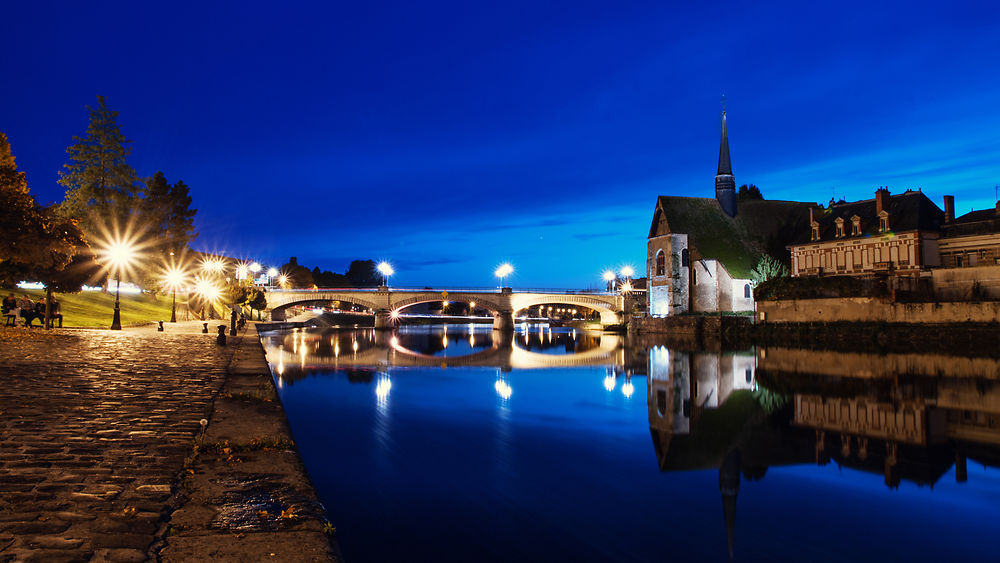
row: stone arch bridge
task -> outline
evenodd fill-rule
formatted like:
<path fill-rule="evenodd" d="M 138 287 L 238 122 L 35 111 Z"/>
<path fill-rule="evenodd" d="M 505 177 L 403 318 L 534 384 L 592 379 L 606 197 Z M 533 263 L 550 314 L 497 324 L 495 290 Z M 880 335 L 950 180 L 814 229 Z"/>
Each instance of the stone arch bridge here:
<path fill-rule="evenodd" d="M 494 315 L 494 330 L 513 330 L 515 316 L 520 311 L 541 305 L 564 304 L 593 309 L 600 314 L 602 324 L 606 326 L 623 322 L 624 299 L 620 294 L 598 291 L 571 291 L 492 289 L 457 290 L 435 289 L 406 289 L 388 288 L 383 286 L 376 289 L 315 289 L 273 290 L 266 293 L 267 303 L 266 310 L 273 321 L 285 320 L 287 308 L 298 305 L 307 305 L 340 301 L 362 306 L 375 311 L 375 328 L 388 328 L 393 313 L 399 312 L 410 306 L 422 303 L 445 301 L 475 303 L 475 307 L 489 310 Z"/>

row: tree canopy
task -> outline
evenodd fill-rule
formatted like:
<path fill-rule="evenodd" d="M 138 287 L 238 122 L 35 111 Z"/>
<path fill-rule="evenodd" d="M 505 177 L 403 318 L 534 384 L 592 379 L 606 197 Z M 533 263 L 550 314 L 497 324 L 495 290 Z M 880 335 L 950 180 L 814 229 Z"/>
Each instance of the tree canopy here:
<path fill-rule="evenodd" d="M 142 188 L 140 180 L 135 170 L 126 162 L 131 150 L 131 142 L 122 133 L 116 121 L 119 112 L 108 109 L 104 96 L 98 96 L 98 105 L 95 109 L 89 106 L 90 122 L 85 135 L 72 137 L 75 143 L 66 149 L 71 159 L 60 173 L 59 183 L 67 189 L 61 208 L 66 215 L 77 218 L 88 237 L 92 237 L 112 223 L 120 225 L 128 224 L 132 215 L 138 207 L 136 203 Z"/>
<path fill-rule="evenodd" d="M 4 211 L 0 216 L 0 260 L 3 282 L 7 284 L 15 283 L 19 278 L 30 277 L 49 285 L 56 284 L 66 291 L 78 291 L 91 272 L 78 275 L 75 268 L 70 271 L 66 268 L 78 254 L 84 256 L 91 254 L 75 219 L 61 214 L 53 207 L 42 208 L 30 194 L 24 173 L 17 170 L 6 135 L 0 132 L 0 206 Z M 81 259 L 77 261 L 83 265 L 87 260 Z"/>
<path fill-rule="evenodd" d="M 762 200 L 763 197 L 758 187 L 753 184 L 743 184 L 738 189 L 738 200 Z"/>

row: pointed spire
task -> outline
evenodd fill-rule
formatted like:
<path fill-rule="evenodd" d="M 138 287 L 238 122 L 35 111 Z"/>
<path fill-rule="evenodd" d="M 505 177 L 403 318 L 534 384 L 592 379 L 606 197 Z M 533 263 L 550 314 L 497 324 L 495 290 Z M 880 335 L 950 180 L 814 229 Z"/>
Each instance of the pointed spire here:
<path fill-rule="evenodd" d="M 732 175 L 730 160 L 726 121 L 725 96 L 723 96 L 722 108 L 722 121 L 719 162 L 717 175 Z"/>

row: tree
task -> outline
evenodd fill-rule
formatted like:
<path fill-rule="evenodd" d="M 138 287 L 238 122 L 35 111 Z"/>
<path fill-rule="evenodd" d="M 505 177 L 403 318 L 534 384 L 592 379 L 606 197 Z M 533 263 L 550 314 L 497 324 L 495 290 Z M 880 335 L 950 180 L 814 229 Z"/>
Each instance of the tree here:
<path fill-rule="evenodd" d="M 30 262 L 37 257 L 40 249 L 35 240 L 41 222 L 40 209 L 34 198 L 30 193 L 24 173 L 17 170 L 8 140 L 5 134 L 0 131 L 0 211 L 0 265 L 6 262 L 25 263 Z"/>
<path fill-rule="evenodd" d="M 119 112 L 108 109 L 104 96 L 98 96 L 99 105 L 95 108 L 87 107 L 90 113 L 90 122 L 84 137 L 73 136 L 75 143 L 66 149 L 71 159 L 60 173 L 59 183 L 66 188 L 66 197 L 60 208 L 63 213 L 78 220 L 86 236 L 91 240 L 111 224 L 126 225 L 137 208 L 136 202 L 142 189 L 141 183 L 135 171 L 126 161 L 131 151 L 131 142 L 122 134 L 116 121 Z"/>
<path fill-rule="evenodd" d="M 141 220 L 144 227 L 148 228 L 151 234 L 158 238 L 157 249 L 167 256 L 170 252 L 179 253 L 197 236 L 194 232 L 193 218 L 198 210 L 190 208 L 192 201 L 188 188 L 181 180 L 171 186 L 162 171 L 157 171 L 154 175 L 146 180 L 145 196 L 141 201 L 142 216 Z"/>
<path fill-rule="evenodd" d="M 753 184 L 742 184 L 738 190 L 738 199 L 742 201 L 751 200 L 762 200 L 763 197 L 758 187 Z"/>
<path fill-rule="evenodd" d="M 378 272 L 374 261 L 370 260 L 355 260 L 350 263 L 348 270 L 345 275 L 355 287 L 378 287 L 381 283 L 382 276 Z"/>
<path fill-rule="evenodd" d="M 289 258 L 289 262 L 283 265 L 280 270 L 283 274 L 287 276 L 289 286 L 293 288 L 311 288 L 316 284 L 312 272 L 307 268 L 298 264 L 297 259 L 295 256 Z"/>
<path fill-rule="evenodd" d="M 754 287 L 768 280 L 779 277 L 785 277 L 789 274 L 788 270 L 781 262 L 769 255 L 764 254 L 750 271 L 751 280 Z"/>

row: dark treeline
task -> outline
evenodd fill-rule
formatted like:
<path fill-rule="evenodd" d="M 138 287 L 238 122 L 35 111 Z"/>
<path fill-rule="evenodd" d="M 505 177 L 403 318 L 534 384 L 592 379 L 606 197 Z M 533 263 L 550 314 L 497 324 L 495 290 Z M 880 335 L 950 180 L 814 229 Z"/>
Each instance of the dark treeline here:
<path fill-rule="evenodd" d="M 378 273 L 375 262 L 371 260 L 353 260 L 344 274 L 328 271 L 321 271 L 317 266 L 311 270 L 297 262 L 297 258 L 293 256 L 281 269 L 282 274 L 288 276 L 288 286 L 295 288 L 323 287 L 327 288 L 350 287 L 378 287 L 382 281 L 381 275 Z"/>

